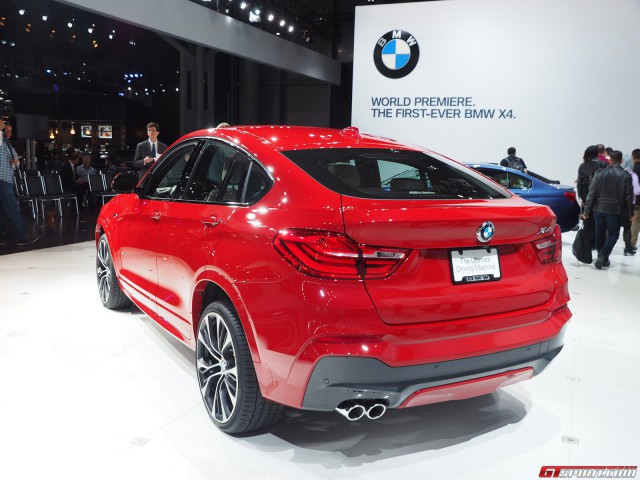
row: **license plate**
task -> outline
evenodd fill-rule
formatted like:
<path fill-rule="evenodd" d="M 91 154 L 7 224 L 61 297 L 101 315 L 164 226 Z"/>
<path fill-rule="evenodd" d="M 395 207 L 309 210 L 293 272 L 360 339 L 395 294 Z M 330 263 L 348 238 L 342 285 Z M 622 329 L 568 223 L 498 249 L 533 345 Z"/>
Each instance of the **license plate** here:
<path fill-rule="evenodd" d="M 450 255 L 452 278 L 454 284 L 474 283 L 499 280 L 501 277 L 499 258 L 497 248 L 484 248 L 460 250 L 451 250 Z"/>

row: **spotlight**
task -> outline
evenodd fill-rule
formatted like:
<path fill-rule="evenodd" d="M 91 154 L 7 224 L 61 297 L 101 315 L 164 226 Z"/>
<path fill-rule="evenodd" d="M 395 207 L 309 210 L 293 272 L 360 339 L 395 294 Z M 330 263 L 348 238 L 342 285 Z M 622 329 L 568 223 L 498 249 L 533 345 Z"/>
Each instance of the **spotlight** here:
<path fill-rule="evenodd" d="M 240 6 L 240 7 L 242 10 L 246 9 L 247 5 L 247 3 L 246 2 L 242 2 Z"/>
<path fill-rule="evenodd" d="M 67 24 L 68 28 L 72 28 L 73 27 L 73 23 L 72 22 L 68 22 Z"/>
<path fill-rule="evenodd" d="M 21 15 L 24 15 L 26 11 L 25 9 L 20 9 L 18 13 Z"/>
<path fill-rule="evenodd" d="M 293 32 L 294 28 L 293 26 L 289 26 L 288 30 L 289 32 Z"/>
<path fill-rule="evenodd" d="M 93 32 L 93 28 L 91 27 L 87 29 L 88 33 L 92 34 Z"/>
<path fill-rule="evenodd" d="M 284 19 L 282 20 L 281 20 L 279 24 L 281 27 L 285 26 L 286 23 Z"/>
<path fill-rule="evenodd" d="M 48 16 L 47 15 L 43 15 L 42 18 L 43 21 L 47 21 L 48 20 Z"/>
<path fill-rule="evenodd" d="M 268 18 L 268 21 L 272 22 L 274 19 L 274 14 L 270 13 L 267 18 Z"/>
<path fill-rule="evenodd" d="M 249 12 L 249 22 L 253 23 L 257 23 L 261 21 L 260 10 L 259 8 L 256 8 Z"/>

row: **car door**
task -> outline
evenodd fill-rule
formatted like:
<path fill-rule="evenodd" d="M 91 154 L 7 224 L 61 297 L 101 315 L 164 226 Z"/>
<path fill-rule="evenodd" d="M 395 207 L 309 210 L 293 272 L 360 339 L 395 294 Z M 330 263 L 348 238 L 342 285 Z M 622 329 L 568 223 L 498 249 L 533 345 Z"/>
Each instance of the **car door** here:
<path fill-rule="evenodd" d="M 187 164 L 184 160 L 185 156 L 190 155 L 197 146 L 197 141 L 189 141 L 176 147 L 163 160 L 144 183 L 142 192 L 134 206 L 121 214 L 120 229 L 122 236 L 120 252 L 121 264 L 120 274 L 125 289 L 138 303 L 157 313 L 156 300 L 158 277 L 156 253 L 159 230 L 162 215 L 166 208 L 166 204 L 171 202 Z"/>
<path fill-rule="evenodd" d="M 158 278 L 157 305 L 159 314 L 182 338 L 189 339 L 192 335 L 192 297 L 196 279 L 209 263 L 226 222 L 238 206 L 249 161 L 233 147 L 218 141 L 207 140 L 201 149 L 186 186 L 179 199 L 166 204 L 160 223 L 157 264 L 158 268 Z"/>

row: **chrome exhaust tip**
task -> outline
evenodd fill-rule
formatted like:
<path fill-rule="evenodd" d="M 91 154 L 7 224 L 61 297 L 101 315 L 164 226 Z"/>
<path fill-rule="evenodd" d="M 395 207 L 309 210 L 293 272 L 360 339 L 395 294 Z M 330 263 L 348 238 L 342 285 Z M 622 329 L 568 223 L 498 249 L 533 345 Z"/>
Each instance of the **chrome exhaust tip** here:
<path fill-rule="evenodd" d="M 362 418 L 366 413 L 365 407 L 361 404 L 353 402 L 343 402 L 343 407 L 339 406 L 335 410 L 346 418 L 350 421 L 356 421 Z"/>
<path fill-rule="evenodd" d="M 384 404 L 376 403 L 369 407 L 366 411 L 366 415 L 369 419 L 374 420 L 381 418 L 385 413 L 386 411 L 386 407 Z"/>

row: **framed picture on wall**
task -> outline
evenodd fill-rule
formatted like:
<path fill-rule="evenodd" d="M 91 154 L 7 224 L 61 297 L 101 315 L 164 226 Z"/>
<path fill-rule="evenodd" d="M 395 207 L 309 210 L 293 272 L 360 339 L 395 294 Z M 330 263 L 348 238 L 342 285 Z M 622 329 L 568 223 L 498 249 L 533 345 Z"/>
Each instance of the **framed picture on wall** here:
<path fill-rule="evenodd" d="M 82 125 L 81 128 L 81 137 L 87 138 L 91 138 L 92 136 L 92 126 L 90 125 Z"/>
<path fill-rule="evenodd" d="M 99 126 L 98 127 L 98 134 L 99 138 L 104 139 L 111 139 L 112 137 L 112 126 L 110 125 L 101 125 Z"/>

